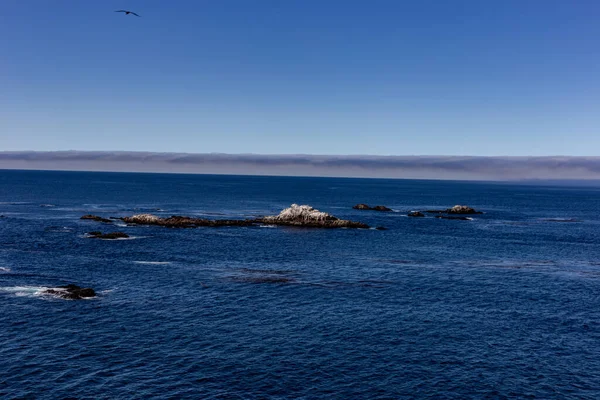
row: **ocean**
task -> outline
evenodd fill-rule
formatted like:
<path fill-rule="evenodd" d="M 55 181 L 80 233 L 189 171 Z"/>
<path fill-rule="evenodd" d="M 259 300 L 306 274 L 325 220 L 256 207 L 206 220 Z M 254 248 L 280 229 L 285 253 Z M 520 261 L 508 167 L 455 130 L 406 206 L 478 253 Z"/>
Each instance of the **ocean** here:
<path fill-rule="evenodd" d="M 0 377 L 0 397 L 10 399 L 416 399 L 600 399 L 600 188 L 472 182 L 239 176 L 22 171 L 0 171 Z M 340 217 L 389 229 L 315 229 L 263 226 L 181 229 L 147 226 L 112 226 L 79 218 L 86 213 L 104 217 L 151 213 L 159 216 L 186 215 L 207 218 L 250 218 L 277 213 L 293 203 L 306 204 Z M 484 212 L 468 221 L 406 217 L 408 211 L 450 207 L 462 203 Z M 97 298 L 74 301 L 43 295 L 43 289 L 71 283 L 96 289 Z M 87 231 L 126 231 L 128 240 L 87 239 Z M 357 202 L 390 207 L 392 212 L 352 210 Z"/>

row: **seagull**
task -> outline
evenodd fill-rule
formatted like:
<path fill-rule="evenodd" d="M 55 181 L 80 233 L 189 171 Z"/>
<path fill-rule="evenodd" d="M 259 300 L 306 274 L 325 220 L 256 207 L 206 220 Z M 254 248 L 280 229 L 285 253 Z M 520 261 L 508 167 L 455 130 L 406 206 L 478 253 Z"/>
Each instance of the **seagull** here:
<path fill-rule="evenodd" d="M 136 13 L 131 11 L 125 10 L 118 10 L 114 12 L 123 12 L 127 15 L 132 14 L 138 17 L 141 17 Z"/>

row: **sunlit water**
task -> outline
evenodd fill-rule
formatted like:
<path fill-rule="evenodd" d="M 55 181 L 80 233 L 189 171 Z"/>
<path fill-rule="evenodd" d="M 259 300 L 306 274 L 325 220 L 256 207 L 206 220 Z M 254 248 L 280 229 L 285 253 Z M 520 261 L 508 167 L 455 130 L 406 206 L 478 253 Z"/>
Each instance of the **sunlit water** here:
<path fill-rule="evenodd" d="M 90 173 L 0 171 L 0 306 L 0 398 L 58 399 L 68 397 L 94 399 L 206 398 L 236 399 L 291 398 L 381 399 L 400 398 L 584 398 L 600 398 L 600 189 L 458 182 Z M 243 218 L 276 213 L 293 203 L 308 204 L 343 218 L 360 221 L 390 230 L 324 230 L 262 227 L 179 229 L 115 226 L 79 220 L 81 215 L 121 216 L 148 212 L 160 215 L 191 215 L 209 218 Z M 463 203 L 487 212 L 468 221 L 405 217 L 409 210 L 446 207 Z M 69 302 L 41 294 L 45 288 L 71 283 L 96 289 L 98 298 Z M 85 238 L 86 231 L 125 231 L 134 239 L 113 241 Z M 398 212 L 387 213 L 352 210 L 352 204 L 386 205 Z"/>

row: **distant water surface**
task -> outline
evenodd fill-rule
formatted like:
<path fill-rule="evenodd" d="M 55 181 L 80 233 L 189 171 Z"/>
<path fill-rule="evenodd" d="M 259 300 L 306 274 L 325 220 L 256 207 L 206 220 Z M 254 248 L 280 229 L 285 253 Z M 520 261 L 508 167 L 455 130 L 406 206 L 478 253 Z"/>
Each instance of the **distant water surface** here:
<path fill-rule="evenodd" d="M 270 398 L 401 399 L 405 398 L 480 399 L 600 399 L 600 188 L 433 181 L 15 171 L 0 171 L 0 290 L 0 398 L 136 399 L 171 398 L 257 399 Z M 277 213 L 292 203 L 308 204 L 337 216 L 389 228 L 385 230 L 326 230 L 261 227 L 180 229 L 113 226 L 78 219 L 89 212 L 104 217 L 151 213 L 162 216 L 189 215 L 210 218 L 246 218 Z M 486 212 L 467 221 L 406 217 L 407 211 L 447 207 L 463 203 Z M 40 295 L 42 289 L 69 283 L 93 287 L 100 294 L 94 300 L 66 301 Z M 115 241 L 86 239 L 86 231 L 126 231 L 133 239 Z M 352 210 L 354 203 L 390 206 L 395 212 L 386 213 Z"/>

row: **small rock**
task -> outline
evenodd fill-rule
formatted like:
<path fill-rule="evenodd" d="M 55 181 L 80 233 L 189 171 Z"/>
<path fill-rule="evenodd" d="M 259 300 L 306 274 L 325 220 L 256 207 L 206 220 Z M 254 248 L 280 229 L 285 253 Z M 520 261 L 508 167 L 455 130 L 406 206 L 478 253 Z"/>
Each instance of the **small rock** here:
<path fill-rule="evenodd" d="M 385 206 L 378 205 L 378 206 L 373 207 L 372 210 L 379 211 L 383 211 L 388 212 L 393 210 Z"/>
<path fill-rule="evenodd" d="M 109 219 L 103 218 L 102 217 L 89 214 L 81 217 L 80 219 L 85 220 L 91 220 L 99 222 L 107 223 L 111 223 L 113 222 Z"/>
<path fill-rule="evenodd" d="M 391 211 L 393 210 L 385 206 L 379 205 L 374 207 L 370 207 L 369 205 L 362 203 L 354 206 L 353 205 L 353 209 L 363 210 L 382 211 Z"/>
<path fill-rule="evenodd" d="M 452 214 L 482 214 L 482 212 L 477 211 L 474 209 L 470 207 L 462 205 L 455 205 L 455 206 L 451 208 L 446 210 L 447 213 Z"/>
<path fill-rule="evenodd" d="M 129 235 L 123 232 L 115 232 L 103 234 L 102 232 L 98 231 L 92 231 L 94 232 L 89 232 L 88 234 L 91 238 L 106 239 L 110 239 L 129 238 Z"/>
<path fill-rule="evenodd" d="M 82 288 L 74 284 L 70 284 L 65 286 L 61 286 L 51 289 L 47 289 L 42 293 L 54 295 L 66 299 L 75 300 L 79 300 L 85 298 L 89 298 L 97 296 L 95 292 L 92 288 Z"/>
<path fill-rule="evenodd" d="M 422 212 L 416 211 L 412 211 L 407 214 L 410 217 L 425 217 L 425 216 Z"/>

